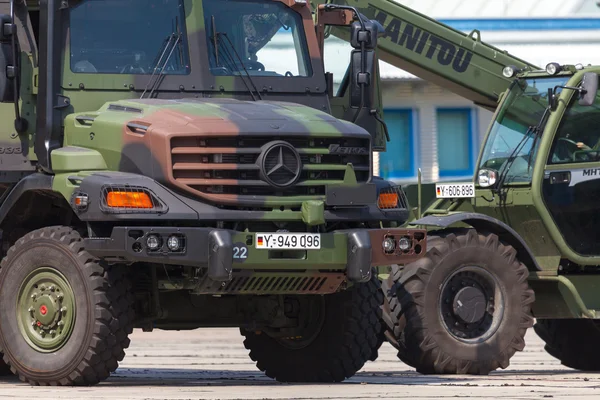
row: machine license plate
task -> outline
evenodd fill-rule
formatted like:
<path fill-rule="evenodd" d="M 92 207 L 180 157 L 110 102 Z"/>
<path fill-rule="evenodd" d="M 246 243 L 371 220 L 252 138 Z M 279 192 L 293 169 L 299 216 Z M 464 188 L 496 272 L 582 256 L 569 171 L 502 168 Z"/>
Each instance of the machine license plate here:
<path fill-rule="evenodd" d="M 473 183 L 461 183 L 457 184 L 436 184 L 436 198 L 471 198 L 475 197 L 475 188 Z"/>
<path fill-rule="evenodd" d="M 255 247 L 258 249 L 282 249 L 305 250 L 317 250 L 321 248 L 320 234 L 288 233 L 257 233 L 256 238 Z"/>

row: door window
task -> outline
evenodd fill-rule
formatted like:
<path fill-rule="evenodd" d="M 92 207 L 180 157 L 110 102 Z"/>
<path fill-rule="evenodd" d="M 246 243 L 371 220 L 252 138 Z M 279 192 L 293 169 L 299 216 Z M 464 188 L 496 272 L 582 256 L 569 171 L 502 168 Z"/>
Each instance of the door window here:
<path fill-rule="evenodd" d="M 567 244 L 577 253 L 590 256 L 600 255 L 600 102 L 598 98 L 592 106 L 579 106 L 578 97 L 575 93 L 564 115 L 555 136 L 548 160 L 548 165 L 558 165 L 546 171 L 543 183 L 543 196 L 548 209 Z M 559 164 L 565 168 L 557 168 Z"/>

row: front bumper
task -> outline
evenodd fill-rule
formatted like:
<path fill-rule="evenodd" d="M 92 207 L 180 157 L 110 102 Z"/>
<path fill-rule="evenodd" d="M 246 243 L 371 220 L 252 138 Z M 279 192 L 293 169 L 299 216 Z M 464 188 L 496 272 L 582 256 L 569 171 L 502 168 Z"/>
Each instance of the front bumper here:
<path fill-rule="evenodd" d="M 308 274 L 326 271 L 343 271 L 350 282 L 364 282 L 370 280 L 372 267 L 396 264 L 404 264 L 417 260 L 426 253 L 426 230 L 416 229 L 362 229 L 338 231 L 321 234 L 321 248 L 317 250 L 268 250 L 255 248 L 255 233 L 231 231 L 212 228 L 176 227 L 127 227 L 119 226 L 114 228 L 110 237 L 85 239 L 86 249 L 92 254 L 108 262 L 119 263 L 145 262 L 189 266 L 207 269 L 208 279 L 219 282 L 227 282 L 231 280 L 235 271 L 239 270 L 268 272 L 303 271 Z M 409 237 L 412 247 L 403 251 L 397 247 L 392 253 L 386 253 L 381 245 L 385 237 Z M 171 235 L 177 235 L 184 246 L 178 251 L 171 251 L 166 244 Z M 158 235 L 161 245 L 158 250 L 152 251 L 147 247 L 147 239 L 149 235 Z"/>

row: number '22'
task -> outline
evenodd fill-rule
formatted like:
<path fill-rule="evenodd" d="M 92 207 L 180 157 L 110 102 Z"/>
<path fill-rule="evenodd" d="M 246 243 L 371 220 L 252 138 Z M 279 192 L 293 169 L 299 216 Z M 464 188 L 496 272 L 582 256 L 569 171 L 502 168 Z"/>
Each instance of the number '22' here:
<path fill-rule="evenodd" d="M 247 259 L 248 255 L 248 249 L 245 245 L 241 244 L 235 244 L 233 248 L 233 257 L 234 261 L 243 262 L 243 260 Z"/>

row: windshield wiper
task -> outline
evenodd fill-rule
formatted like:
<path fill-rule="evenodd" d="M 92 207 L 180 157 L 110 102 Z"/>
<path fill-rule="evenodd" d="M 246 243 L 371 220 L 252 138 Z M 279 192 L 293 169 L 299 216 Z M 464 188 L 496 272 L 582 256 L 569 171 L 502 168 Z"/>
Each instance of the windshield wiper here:
<path fill-rule="evenodd" d="M 520 152 L 529 138 L 530 138 L 530 134 L 533 134 L 533 141 L 529 156 L 528 165 L 528 169 L 530 168 L 532 155 L 531 153 L 535 151 L 535 147 L 542 127 L 545 123 L 550 107 L 546 107 L 542 116 L 536 125 L 529 126 L 523 137 L 507 158 L 506 163 L 500 174 L 496 187 L 496 193 L 501 199 L 503 186 L 509 171 Z"/>
<path fill-rule="evenodd" d="M 263 100 L 262 96 L 241 58 L 235 47 L 225 32 L 218 32 L 216 28 L 216 23 L 213 15 L 211 16 L 213 39 L 213 44 L 217 66 L 219 65 L 219 46 L 221 43 L 221 37 L 225 38 L 223 49 L 223 58 L 228 58 L 229 67 L 233 73 L 235 69 L 240 73 L 240 77 L 254 101 L 257 101 L 254 91 L 255 91 L 259 99 Z M 228 44 L 237 59 L 239 64 L 243 70 L 250 84 L 250 86 L 244 77 L 243 79 L 240 69 L 235 67 L 235 62 L 234 58 L 226 45 Z"/>
<path fill-rule="evenodd" d="M 165 76 L 163 73 L 174 51 L 181 43 L 183 35 L 179 26 L 178 19 L 176 18 L 175 23 L 175 27 L 170 35 L 166 37 L 155 58 L 152 68 L 153 72 L 140 98 L 143 99 L 149 88 L 150 90 L 149 98 L 151 98 L 154 92 L 160 85 Z"/>

